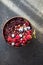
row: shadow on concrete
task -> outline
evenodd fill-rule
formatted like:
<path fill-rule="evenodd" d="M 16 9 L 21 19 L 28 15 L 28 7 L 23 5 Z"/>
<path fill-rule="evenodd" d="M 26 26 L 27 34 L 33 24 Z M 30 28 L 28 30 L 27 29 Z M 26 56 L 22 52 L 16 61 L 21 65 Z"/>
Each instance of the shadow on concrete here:
<path fill-rule="evenodd" d="M 42 23 L 43 25 L 43 18 L 38 15 L 36 14 L 38 13 L 36 13 L 30 8 L 26 6 L 24 6 L 26 5 L 21 2 L 20 1 L 20 0 L 17 1 L 17 0 L 16 1 L 14 0 L 11 1 L 17 6 L 24 12 L 32 19 L 36 22 L 41 26 Z M 32 5 L 28 2 L 28 4 L 26 0 L 25 0 L 26 3 L 30 6 L 37 12 L 40 10 L 37 9 Z"/>

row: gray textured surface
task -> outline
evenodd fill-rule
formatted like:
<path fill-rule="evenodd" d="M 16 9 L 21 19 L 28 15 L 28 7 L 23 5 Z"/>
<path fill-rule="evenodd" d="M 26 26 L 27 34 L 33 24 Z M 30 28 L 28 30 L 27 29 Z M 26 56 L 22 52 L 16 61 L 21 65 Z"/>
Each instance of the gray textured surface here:
<path fill-rule="evenodd" d="M 3 25 L 6 22 L 6 20 L 8 20 L 10 18 L 15 16 L 19 16 L 19 14 L 20 12 L 18 11 L 19 13 L 18 14 L 11 10 L 11 9 L 4 5 L 2 2 L 0 2 L 0 65 L 43 65 L 43 33 L 41 33 L 42 31 L 40 30 L 40 32 L 37 30 L 37 28 L 36 28 L 36 36 L 38 37 L 35 39 L 32 40 L 31 43 L 25 47 L 22 47 L 22 48 L 15 48 L 7 45 L 7 43 L 5 41 L 3 37 L 2 30 L 3 30 L 3 26 L 5 26 Z M 21 2 L 24 1 L 24 0 L 21 1 L 21 0 L 11 0 L 15 5 L 18 6 L 21 10 L 24 11 L 27 15 L 28 16 L 35 21 L 34 22 L 38 23 L 39 25 L 38 28 L 39 28 L 39 26 L 43 29 L 43 17 L 42 17 L 43 16 L 42 14 L 40 14 L 40 12 L 42 11 L 43 8 L 41 8 L 41 11 L 40 10 L 40 7 L 39 10 L 37 10 L 38 9 L 33 6 L 30 4 L 31 1 L 33 3 L 31 0 L 29 1 L 29 4 L 27 5 L 32 6 L 32 9 L 30 7 L 28 7 Z M 36 2 L 36 4 L 34 4 L 36 6 L 36 5 L 39 6 L 37 3 L 37 2 L 39 3 L 39 0 Z M 40 11 L 39 14 L 37 15 L 37 12 Z M 22 15 L 22 12 L 21 12 L 21 15 Z M 27 3 L 26 0 L 25 1 Z M 33 0 L 34 2 L 35 0 Z M 33 9 L 35 10 L 33 11 Z M 41 1 L 43 1 L 41 0 Z M 41 5 L 40 6 L 41 7 Z M 34 12 L 34 11 L 36 11 Z M 40 17 L 40 16 L 42 16 Z M 7 0 L 6 0 L 7 1 Z M 42 3 L 42 2 L 41 2 Z M 11 5 L 11 4 L 10 4 Z M 36 12 L 36 13 L 35 13 Z M 34 23 L 33 23 L 34 24 Z"/>

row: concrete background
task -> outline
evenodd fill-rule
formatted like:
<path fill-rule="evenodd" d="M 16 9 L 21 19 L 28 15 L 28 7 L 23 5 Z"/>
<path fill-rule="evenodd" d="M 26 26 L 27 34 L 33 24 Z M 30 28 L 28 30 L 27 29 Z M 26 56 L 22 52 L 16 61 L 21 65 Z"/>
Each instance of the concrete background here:
<path fill-rule="evenodd" d="M 0 65 L 43 65 L 43 0 L 0 0 Z M 21 16 L 27 18 L 33 26 L 35 28 L 36 32 L 36 36 L 37 38 L 32 40 L 31 43 L 26 46 L 27 47 L 16 48 L 9 46 L 8 45 L 5 41 L 3 37 L 2 31 L 3 33 L 3 27 L 7 20 L 11 18 L 11 17 L 15 17 L 13 16 Z"/>

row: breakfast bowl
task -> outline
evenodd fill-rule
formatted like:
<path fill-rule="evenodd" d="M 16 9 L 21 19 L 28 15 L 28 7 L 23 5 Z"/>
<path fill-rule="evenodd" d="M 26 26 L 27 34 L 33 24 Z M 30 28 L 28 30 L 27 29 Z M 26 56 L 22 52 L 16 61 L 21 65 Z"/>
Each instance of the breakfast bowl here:
<path fill-rule="evenodd" d="M 35 32 L 31 24 L 26 18 L 20 17 L 14 17 L 10 19 L 9 19 L 5 24 L 3 28 L 3 35 L 6 42 L 10 45 L 16 47 L 21 47 L 19 46 L 23 47 L 21 46 L 26 46 L 26 44 L 29 44 L 33 37 L 33 30 Z M 29 43 L 26 42 L 29 41 Z"/>

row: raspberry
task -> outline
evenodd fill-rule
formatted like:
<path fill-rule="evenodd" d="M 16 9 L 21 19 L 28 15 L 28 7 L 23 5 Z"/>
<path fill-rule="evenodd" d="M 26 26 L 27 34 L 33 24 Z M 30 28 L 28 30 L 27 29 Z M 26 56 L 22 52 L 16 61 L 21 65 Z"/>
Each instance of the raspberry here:
<path fill-rule="evenodd" d="M 20 39 L 20 36 L 18 35 L 17 34 L 15 38 L 18 40 Z"/>
<path fill-rule="evenodd" d="M 29 30 L 30 34 L 32 34 L 32 30 Z"/>
<path fill-rule="evenodd" d="M 27 35 L 26 38 L 27 40 L 31 40 L 32 38 L 32 36 L 31 35 Z"/>
<path fill-rule="evenodd" d="M 13 38 L 12 41 L 15 42 L 16 42 L 16 38 Z"/>
<path fill-rule="evenodd" d="M 30 35 L 30 31 L 27 31 L 27 34 Z"/>
<path fill-rule="evenodd" d="M 27 33 L 25 33 L 24 36 L 27 36 Z"/>
<path fill-rule="evenodd" d="M 9 35 L 7 39 L 8 42 L 12 42 L 12 39 Z"/>
<path fill-rule="evenodd" d="M 21 44 L 19 42 L 14 45 L 17 47 Z"/>
<path fill-rule="evenodd" d="M 22 43 L 24 43 L 25 44 L 27 40 L 26 38 L 23 38 Z"/>

